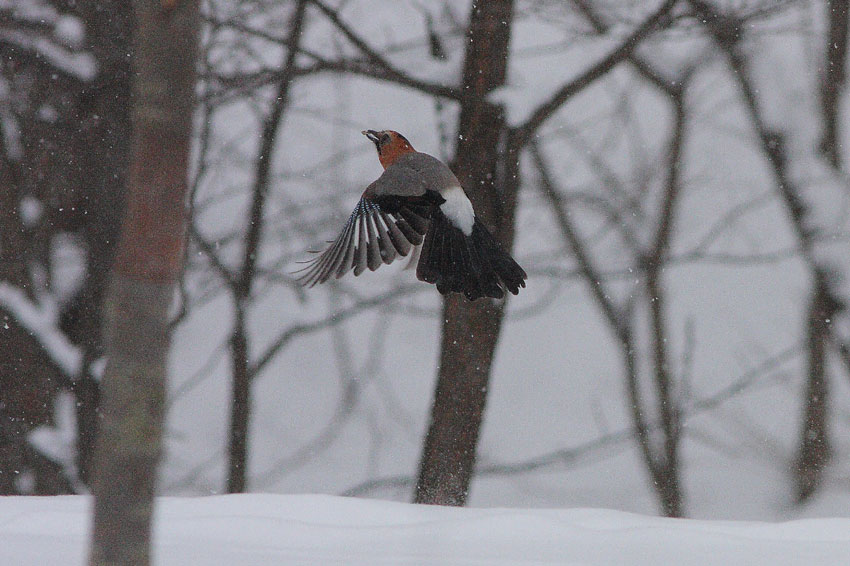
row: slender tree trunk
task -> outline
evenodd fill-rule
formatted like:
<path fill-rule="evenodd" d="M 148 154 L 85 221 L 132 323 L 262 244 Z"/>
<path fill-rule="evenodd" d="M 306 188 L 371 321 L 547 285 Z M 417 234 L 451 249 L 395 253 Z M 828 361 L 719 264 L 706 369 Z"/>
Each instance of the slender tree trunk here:
<path fill-rule="evenodd" d="M 230 340 L 232 380 L 231 421 L 229 432 L 230 437 L 229 442 L 227 488 L 227 493 L 240 493 L 246 490 L 247 480 L 248 432 L 251 403 L 251 381 L 248 364 L 248 345 L 244 317 L 244 304 L 236 307 L 236 319 Z"/>
<path fill-rule="evenodd" d="M 295 68 L 296 56 L 305 21 L 307 0 L 298 0 L 289 25 L 288 51 L 283 66 L 272 108 L 263 125 L 256 163 L 251 206 L 241 268 L 233 285 L 235 318 L 230 340 L 232 376 L 232 393 L 229 435 L 227 491 L 231 493 L 244 492 L 247 488 L 247 469 L 250 417 L 252 408 L 251 383 L 254 373 L 251 369 L 249 356 L 250 352 L 246 323 L 247 312 L 261 246 L 265 204 L 270 184 L 271 165 L 285 111 L 288 105 Z"/>
<path fill-rule="evenodd" d="M 798 501 L 803 501 L 811 496 L 817 488 L 822 468 L 828 459 L 829 445 L 826 431 L 829 390 L 825 379 L 824 368 L 825 359 L 824 340 L 833 336 L 833 328 L 826 322 L 842 312 L 845 307 L 837 298 L 838 294 L 833 290 L 834 284 L 826 275 L 829 270 L 823 266 L 815 251 L 818 228 L 811 223 L 809 205 L 788 170 L 788 149 L 783 132 L 772 129 L 765 120 L 750 74 L 747 61 L 738 45 L 743 36 L 740 22 L 725 16 L 703 0 L 687 0 L 723 52 L 738 84 L 750 119 L 761 141 L 762 150 L 773 171 L 776 185 L 797 238 L 800 256 L 812 273 L 815 282 L 807 324 L 809 367 L 802 438 L 798 457 L 794 465 Z M 841 45 L 835 31 L 845 24 L 832 18 L 830 36 L 840 43 L 836 46 L 828 45 L 828 56 L 842 58 L 847 47 Z M 832 79 L 843 84 L 843 69 L 830 71 L 840 74 Z M 840 2 L 835 2 L 836 13 L 841 13 Z"/>
<path fill-rule="evenodd" d="M 823 129 L 820 147 L 821 151 L 835 168 L 841 168 L 840 117 L 840 102 L 845 83 L 845 69 L 848 41 L 848 16 L 850 16 L 850 0 L 829 0 L 828 4 L 829 14 L 829 25 L 825 53 L 825 64 L 823 74 L 821 78 L 821 103 L 823 122 Z"/>
<path fill-rule="evenodd" d="M 96 444 L 96 435 L 100 418 L 99 411 L 101 395 L 100 383 L 90 373 L 94 359 L 91 350 L 86 349 L 83 358 L 83 374 L 72 382 L 71 389 L 75 399 L 76 429 L 77 434 L 75 459 L 80 480 L 86 485 L 90 484 Z M 98 309 L 98 320 L 102 319 L 101 309 L 99 304 Z"/>
<path fill-rule="evenodd" d="M 671 138 L 667 181 L 660 209 L 654 244 L 649 257 L 645 260 L 647 297 L 650 316 L 650 329 L 658 412 L 663 436 L 663 445 L 655 458 L 656 463 L 653 482 L 665 515 L 679 518 L 683 513 L 679 448 L 681 428 L 679 402 L 674 393 L 675 389 L 670 367 L 666 323 L 666 295 L 662 279 L 674 228 L 678 202 L 681 190 L 682 151 L 685 139 L 687 119 L 684 97 L 686 92 L 681 88 L 672 93 L 674 124 Z M 682 86 L 684 81 L 677 81 Z"/>
<path fill-rule="evenodd" d="M 440 365 L 430 423 L 425 441 L 414 499 L 418 503 L 461 505 L 465 504 L 474 468 L 477 443 L 484 411 L 492 361 L 498 340 L 504 313 L 504 305 L 487 299 L 469 303 L 460 295 L 449 295 L 444 301 Z M 512 243 L 518 172 L 517 154 L 503 150 L 512 146 L 501 108 L 487 101 L 488 93 L 505 83 L 513 8 L 512 0 L 473 2 L 469 27 L 454 170 L 466 189 L 478 215 L 508 249 Z"/>
<path fill-rule="evenodd" d="M 133 12 L 131 3 L 124 0 L 80 0 L 77 5 L 81 18 L 85 25 L 85 47 L 97 60 L 98 76 L 86 85 L 79 102 L 80 135 L 73 142 L 74 165 L 81 183 L 74 207 L 80 225 L 75 227 L 82 237 L 86 252 L 85 276 L 81 288 L 64 307 L 60 316 L 59 326 L 71 341 L 82 348 L 84 361 L 80 375 L 74 376 L 71 389 L 76 398 L 77 449 L 76 458 L 80 479 L 88 485 L 93 464 L 100 397 L 100 384 L 91 371 L 91 364 L 103 355 L 103 303 L 109 275 L 117 244 L 125 201 L 125 185 L 131 133 L 130 113 L 131 67 Z M 66 213 L 61 211 L 53 211 L 60 217 Z"/>
<path fill-rule="evenodd" d="M 797 501 L 803 502 L 813 495 L 820 484 L 824 469 L 831 456 L 831 446 L 828 427 L 829 392 L 826 368 L 826 357 L 830 334 L 829 324 L 837 309 L 837 305 L 828 292 L 820 274 L 816 279 L 809 308 L 807 324 L 808 340 L 808 370 L 804 398 L 804 414 L 798 454 L 794 468 Z"/>
<path fill-rule="evenodd" d="M 653 441 L 651 424 L 647 415 L 651 414 L 640 384 L 640 373 L 632 321 L 625 316 L 625 308 L 618 306 L 606 288 L 604 281 L 578 230 L 570 218 L 538 144 L 532 141 L 530 147 L 544 197 L 548 199 L 565 242 L 575 259 L 579 270 L 619 345 L 622 355 L 629 410 L 631 414 L 639 447 L 662 510 L 667 516 L 679 517 L 684 513 L 679 464 L 680 414 L 674 392 L 667 348 L 665 297 L 662 277 L 675 222 L 676 210 L 681 191 L 682 151 L 686 133 L 685 79 L 674 81 L 679 86 L 663 89 L 672 101 L 674 117 L 668 160 L 668 176 L 658 215 L 658 224 L 651 249 L 637 259 L 646 276 L 646 299 L 648 304 L 655 390 L 663 444 L 659 447 Z"/>
<path fill-rule="evenodd" d="M 199 14 L 197 0 L 136 0 L 135 70 L 132 150 L 127 184 L 128 205 L 106 305 L 108 360 L 104 378 L 101 428 L 97 444 L 93 484 L 95 503 L 90 565 L 147 565 L 150 561 L 150 536 L 157 463 L 160 455 L 165 391 L 166 362 L 170 339 L 168 316 L 176 281 L 182 268 L 185 219 L 186 178 L 190 151 Z"/>
<path fill-rule="evenodd" d="M 812 496 L 820 485 L 824 469 L 832 455 L 828 424 L 829 390 L 826 368 L 826 349 L 832 330 L 829 322 L 843 306 L 837 303 L 831 294 L 823 273 L 816 271 L 815 282 L 808 318 L 808 378 L 806 386 L 804 418 L 797 459 L 795 463 L 796 495 L 798 502 L 804 502 Z M 841 151 L 841 99 L 845 89 L 848 40 L 848 19 L 850 15 L 850 0 L 829 0 L 829 25 L 825 53 L 825 64 L 821 82 L 821 104 L 823 123 L 820 149 L 833 167 L 840 170 L 843 166 Z"/>
<path fill-rule="evenodd" d="M 20 185 L 17 180 L 16 169 L 16 164 L 11 161 L 5 141 L 6 130 L 0 125 L 0 187 L 4 188 L 0 192 L 0 280 L 21 288 L 25 290 L 29 287 L 29 279 L 27 269 L 27 259 L 23 253 L 26 248 L 24 240 L 24 227 L 19 214 L 20 195 Z"/>

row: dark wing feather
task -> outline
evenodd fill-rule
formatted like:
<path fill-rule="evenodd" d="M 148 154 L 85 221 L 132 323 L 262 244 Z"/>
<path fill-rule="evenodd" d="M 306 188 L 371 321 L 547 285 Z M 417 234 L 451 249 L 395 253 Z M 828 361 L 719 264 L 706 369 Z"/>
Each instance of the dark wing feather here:
<path fill-rule="evenodd" d="M 372 216 L 372 220 L 378 232 L 377 240 L 379 245 L 379 255 L 384 264 L 391 264 L 396 258 L 398 254 L 391 237 L 384 223 L 383 215 L 380 212 Z"/>
<path fill-rule="evenodd" d="M 390 240 L 398 255 L 403 256 L 407 256 L 411 248 L 412 244 L 405 236 L 397 225 L 395 220 L 386 213 L 382 212 L 379 214 L 387 228 Z"/>
<path fill-rule="evenodd" d="M 301 284 L 308 287 L 323 283 L 332 278 L 340 278 L 353 269 L 355 277 L 367 269 L 374 271 L 381 265 L 391 263 L 399 257 L 406 257 L 414 245 L 420 245 L 428 226 L 432 204 L 430 200 L 419 197 L 395 197 L 391 199 L 364 196 L 358 203 L 339 235 L 326 250 L 308 262 L 306 266 L 297 272 L 301 274 L 298 279 Z"/>
<path fill-rule="evenodd" d="M 368 257 L 367 264 L 370 271 L 375 271 L 383 263 L 379 240 L 379 235 L 375 225 L 377 220 L 375 214 L 369 214 L 364 222 L 367 226 L 368 239 L 368 247 L 367 245 Z"/>
<path fill-rule="evenodd" d="M 366 214 L 365 213 L 358 216 L 356 220 L 358 227 L 358 239 L 354 256 L 354 275 L 358 276 L 366 269 L 368 240 L 367 239 L 367 233 L 365 227 L 367 220 Z"/>

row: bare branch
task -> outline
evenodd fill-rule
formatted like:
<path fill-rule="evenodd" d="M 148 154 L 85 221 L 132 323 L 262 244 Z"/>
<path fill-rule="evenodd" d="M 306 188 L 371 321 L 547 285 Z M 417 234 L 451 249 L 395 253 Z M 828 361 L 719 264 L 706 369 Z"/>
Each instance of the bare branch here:
<path fill-rule="evenodd" d="M 570 220 L 559 198 L 559 194 L 536 142 L 531 142 L 531 153 L 536 163 L 544 195 L 549 199 L 565 240 L 576 258 L 581 272 L 609 326 L 618 339 L 623 360 L 626 385 L 629 397 L 629 406 L 634 424 L 634 431 L 648 470 L 656 486 L 662 486 L 663 468 L 656 457 L 650 441 L 650 428 L 644 413 L 644 405 L 638 381 L 638 367 L 636 349 L 633 342 L 632 331 L 620 308 L 613 301 L 603 285 L 601 274 L 594 265 L 576 229 Z"/>
<path fill-rule="evenodd" d="M 671 96 L 676 89 L 673 82 L 665 76 L 661 71 L 654 68 L 651 63 L 633 51 L 626 58 L 643 77 L 661 91 Z M 602 16 L 598 13 L 596 4 L 588 0 L 571 0 L 576 7 L 585 17 L 598 34 L 607 34 L 610 28 L 609 24 L 605 22 Z"/>
<path fill-rule="evenodd" d="M 475 471 L 475 478 L 511 475 L 538 471 L 557 466 L 573 466 L 607 448 L 612 448 L 633 439 L 637 431 L 632 427 L 609 433 L 578 446 L 558 450 L 519 462 L 504 464 L 495 464 L 477 467 Z M 719 407 L 742 394 L 758 383 L 759 379 L 792 360 L 800 354 L 802 345 L 798 344 L 785 349 L 766 359 L 756 367 L 745 372 L 727 386 L 715 393 L 697 400 L 688 407 L 688 411 L 683 414 L 683 420 L 689 419 Z M 415 484 L 415 478 L 407 474 L 369 480 L 353 486 L 341 493 L 346 496 L 363 496 L 381 489 L 407 489 Z M 649 423 L 649 431 L 659 427 L 661 423 Z"/>
<path fill-rule="evenodd" d="M 300 336 L 338 324 L 368 309 L 399 298 L 412 293 L 419 289 L 418 285 L 401 286 L 391 291 L 358 302 L 347 308 L 334 313 L 325 318 L 310 322 L 293 325 L 282 333 L 266 350 L 250 368 L 250 375 L 254 377 L 292 340 Z"/>
<path fill-rule="evenodd" d="M 609 324 L 621 340 L 627 335 L 626 326 L 622 314 L 611 298 L 604 285 L 604 277 L 594 264 L 592 259 L 585 247 L 577 230 L 568 216 L 559 191 L 555 184 L 541 151 L 536 141 L 531 141 L 529 148 L 536 167 L 540 181 L 539 186 L 544 197 L 548 200 L 564 239 L 575 258 L 581 272 Z"/>
<path fill-rule="evenodd" d="M 289 95 L 296 68 L 295 63 L 297 53 L 295 49 L 289 48 L 283 67 L 277 78 L 278 86 L 271 112 L 264 122 L 255 168 L 256 172 L 255 176 L 248 228 L 240 272 L 236 284 L 236 294 L 242 298 L 249 296 L 255 272 L 255 267 L 258 256 L 263 220 L 262 216 L 269 185 L 273 149 L 276 145 L 281 119 L 289 101 Z M 294 46 L 300 37 L 303 28 L 306 0 L 298 1 L 290 28 L 288 43 Z"/>
<path fill-rule="evenodd" d="M 654 32 L 661 27 L 678 0 L 665 0 L 657 10 L 640 25 L 613 50 L 599 62 L 574 79 L 564 85 L 547 101 L 542 104 L 535 110 L 524 124 L 516 128 L 517 132 L 514 141 L 517 148 L 523 147 L 531 138 L 540 126 L 554 114 L 566 102 L 572 97 L 609 72 L 621 62 L 629 58 L 640 43 Z"/>
<path fill-rule="evenodd" d="M 189 235 L 193 242 L 197 244 L 200 249 L 209 260 L 216 271 L 230 289 L 234 289 L 236 285 L 236 276 L 229 267 L 225 265 L 223 261 L 219 256 L 214 245 L 207 241 L 204 236 L 200 233 L 195 223 L 195 218 L 190 218 L 189 228 Z"/>
<path fill-rule="evenodd" d="M 310 0 L 311 4 L 321 11 L 367 59 L 371 68 L 371 72 L 365 72 L 365 68 L 361 67 L 360 71 L 371 76 L 409 86 L 430 94 L 460 100 L 460 92 L 458 88 L 435 84 L 419 80 L 397 69 L 384 57 L 369 45 L 344 22 L 337 11 L 327 6 L 320 0 Z M 334 63 L 325 60 L 322 64 L 325 70 L 331 70 Z M 335 69 L 357 72 L 355 68 Z"/>
<path fill-rule="evenodd" d="M 817 262 L 812 251 L 814 231 L 807 227 L 805 220 L 807 209 L 796 184 L 788 173 L 786 149 L 783 134 L 769 127 L 764 118 L 747 61 L 740 51 L 739 44 L 742 37 L 743 19 L 719 12 L 714 6 L 702 0 L 688 0 L 695 13 L 697 14 L 724 55 L 741 92 L 745 107 L 762 145 L 762 150 L 772 169 L 778 191 L 783 199 L 793 227 L 800 243 L 802 256 L 811 269 L 817 269 Z"/>

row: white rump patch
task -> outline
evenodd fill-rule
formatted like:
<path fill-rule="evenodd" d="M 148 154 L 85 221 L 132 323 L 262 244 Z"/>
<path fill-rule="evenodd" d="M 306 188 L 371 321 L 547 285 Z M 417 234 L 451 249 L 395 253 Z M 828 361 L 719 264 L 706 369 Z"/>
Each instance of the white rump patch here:
<path fill-rule="evenodd" d="M 440 192 L 445 202 L 439 206 L 444 215 L 450 220 L 452 224 L 458 228 L 467 236 L 471 235 L 475 217 L 472 205 L 462 188 L 458 186 L 452 186 Z"/>

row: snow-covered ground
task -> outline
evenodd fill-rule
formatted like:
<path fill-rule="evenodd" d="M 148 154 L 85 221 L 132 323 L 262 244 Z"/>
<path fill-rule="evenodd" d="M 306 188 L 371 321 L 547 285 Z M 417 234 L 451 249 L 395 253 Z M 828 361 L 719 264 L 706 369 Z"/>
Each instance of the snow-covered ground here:
<path fill-rule="evenodd" d="M 674 520 L 600 509 L 460 509 L 328 496 L 258 494 L 193 498 L 165 498 L 159 501 L 155 537 L 155 562 L 158 566 L 215 565 L 241 566 L 276 565 L 471 565 L 544 564 L 574 565 L 783 566 L 825 566 L 846 564 L 850 551 L 850 519 L 810 519 L 781 523 Z M 7 566 L 55 565 L 70 566 L 85 564 L 90 500 L 82 496 L 63 497 L 16 497 L 0 499 L 0 564 Z"/>
<path fill-rule="evenodd" d="M 680 453 L 685 514 L 698 519 L 779 521 L 850 516 L 850 381 L 836 355 L 829 358 L 831 459 L 817 495 L 803 506 L 795 503 L 792 471 L 801 435 L 807 357 L 802 350 L 812 275 L 798 256 L 794 234 L 730 73 L 697 26 L 657 35 L 638 52 L 671 78 L 693 64 L 696 71 L 686 99 L 691 114 L 681 175 L 685 185 L 670 250 L 678 261 L 665 268 L 670 357 L 685 412 Z M 495 360 L 470 501 L 474 507 L 605 508 L 644 514 L 658 513 L 658 502 L 636 443 L 625 433 L 632 426 L 618 347 L 585 283 L 568 275 L 575 262 L 564 251 L 550 208 L 541 198 L 532 166 L 524 161 L 515 256 L 530 274 L 528 288 L 511 300 Z M 421 290 L 317 333 L 298 334 L 254 379 L 248 474 L 250 491 L 341 494 L 409 500 L 428 419 L 439 354 L 439 297 L 424 284 Z M 359 132 L 366 128 L 400 130 L 419 150 L 450 157 L 453 132 L 442 142 L 438 125 L 455 126 L 457 105 L 437 109 L 432 97 L 370 78 L 322 73 L 297 81 L 273 163 L 260 266 L 268 274 L 246 314 L 253 362 L 289 328 L 309 326 L 358 296 L 371 297 L 400 285 L 416 285 L 414 274 L 396 265 L 341 282 L 350 295 L 325 287 L 295 293 L 284 278 L 306 252 L 335 235 L 362 191 L 381 171 L 372 146 Z M 266 505 L 275 509 L 273 525 L 313 508 L 338 516 L 322 540 L 357 531 L 375 548 L 386 540 L 444 540 L 440 535 L 465 512 L 473 528 L 501 541 L 532 540 L 527 524 L 563 524 L 554 542 L 517 545 L 593 564 L 577 537 L 618 565 L 623 554 L 660 565 L 712 557 L 717 564 L 735 563 L 718 548 L 734 549 L 741 563 L 828 563 L 801 554 L 830 544 L 798 541 L 792 554 L 777 533 L 826 532 L 843 521 L 788 523 L 778 527 L 723 523 L 723 536 L 707 523 L 672 523 L 607 512 L 593 512 L 610 523 L 610 539 L 579 526 L 589 512 L 411 510 L 403 506 L 264 496 L 248 507 L 208 500 L 170 500 L 176 514 L 160 526 L 173 538 L 184 526 L 198 541 L 161 557 L 179 564 L 191 551 L 230 557 L 212 525 L 238 538 L 237 550 L 261 534 L 274 542 L 261 548 L 284 548 L 293 529 L 246 529 Z M 605 196 L 609 182 L 652 219 L 670 134 L 670 103 L 625 65 L 577 96 L 541 132 L 540 144 L 600 267 L 615 275 L 628 265 L 627 248 L 605 238 L 605 217 L 583 198 Z M 745 44 L 768 125 L 787 134 L 790 171 L 812 209 L 810 219 L 823 237 L 816 254 L 839 275 L 835 288 L 850 298 L 850 196 L 847 179 L 827 172 L 817 152 L 820 119 L 818 99 L 823 26 L 822 3 L 801 2 L 755 22 Z M 189 295 L 196 302 L 174 335 L 166 441 L 159 493 L 172 496 L 216 494 L 225 484 L 231 383 L 227 351 L 234 306 L 202 254 L 193 248 Z M 657 2 L 610 0 L 597 3 L 612 13 L 627 13 L 630 24 L 602 38 L 586 34 L 584 20 L 558 2 L 518 3 L 508 84 L 493 97 L 504 102 L 513 121 L 610 51 Z M 347 0 L 341 16 L 379 50 L 396 44 L 413 47 L 387 51 L 394 65 L 421 78 L 456 83 L 462 59 L 463 35 L 448 33 L 450 20 L 466 23 L 469 2 L 374 0 Z M 199 185 L 196 211 L 199 228 L 234 270 L 241 254 L 259 126 L 254 105 L 233 101 L 214 114 L 208 174 Z M 0 501 L 0 522 L 15 511 L 48 506 L 56 520 L 32 516 L 49 534 L 37 551 L 53 552 L 47 542 L 61 532 L 55 556 L 83 552 L 84 500 L 13 502 Z M 39 449 L 59 461 L 73 462 L 73 404 L 62 402 L 55 431 L 41 429 L 31 438 Z M 31 330 L 55 326 L 56 306 L 48 302 L 31 302 L 0 288 L 0 297 Z M 311 9 L 305 45 L 329 58 L 354 51 Z M 411 514 L 435 528 L 356 529 L 367 514 Z M 447 62 L 433 62 L 427 52 L 422 6 L 446 29 Z M 288 18 L 289 3 L 270 3 L 255 26 L 280 35 Z M 29 562 L 20 536 L 0 543 L 0 566 Z M 285 54 L 267 41 L 244 58 L 277 66 Z M 641 286 L 612 276 L 610 290 L 624 301 Z M 59 298 L 77 262 L 65 260 L 56 277 Z M 59 362 L 80 357 L 44 332 Z M 642 549 L 628 538 L 635 523 L 657 549 Z M 640 330 L 643 378 L 651 360 L 646 330 Z M 222 72 L 230 72 L 231 40 L 222 39 Z M 764 550 L 757 560 L 740 550 L 748 539 Z M 189 518 L 214 505 L 214 525 Z M 448 539 L 430 549 L 443 556 L 460 544 Z M 634 219 L 636 229 L 649 241 L 653 225 Z M 242 4 L 220 1 L 223 21 Z M 474 549 L 502 548 L 479 536 Z M 487 530 L 496 516 L 513 526 Z M 836 320 L 844 336 L 850 336 L 850 320 Z M 844 162 L 850 162 L 850 141 L 844 139 Z M 705 254 L 702 260 L 686 260 L 693 249 Z M 13 519 L 3 530 L 26 528 Z M 308 554 L 307 563 L 330 562 Z M 222 519 L 232 507 L 237 518 Z"/>

